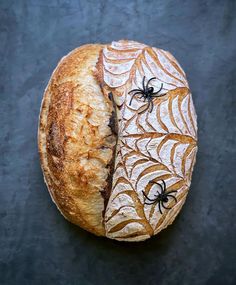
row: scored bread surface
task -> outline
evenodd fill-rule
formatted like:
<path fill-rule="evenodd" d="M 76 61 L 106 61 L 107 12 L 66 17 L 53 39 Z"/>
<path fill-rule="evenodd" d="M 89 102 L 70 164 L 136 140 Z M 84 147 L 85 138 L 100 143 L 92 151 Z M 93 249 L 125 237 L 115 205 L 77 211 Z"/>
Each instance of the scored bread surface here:
<path fill-rule="evenodd" d="M 189 187 L 197 150 L 197 129 L 196 116 L 191 95 L 185 74 L 176 60 L 169 52 L 132 41 L 118 41 L 106 46 L 98 45 L 88 45 L 74 51 L 61 62 L 52 77 L 45 93 L 41 114 L 39 136 L 39 146 L 43 171 L 51 194 L 58 207 L 69 220 L 98 235 L 104 235 L 113 239 L 129 241 L 137 241 L 144 240 L 157 233 L 172 223 L 185 201 Z M 130 90 L 142 87 L 142 81 L 144 76 L 148 79 L 156 77 L 151 83 L 155 90 L 159 90 L 162 84 L 161 97 L 153 99 L 154 106 L 152 112 L 144 111 L 147 103 L 134 97 L 130 106 Z M 159 182 L 164 179 L 168 191 L 176 190 L 177 203 L 171 199 L 167 204 L 170 210 L 163 209 L 162 215 L 158 208 L 158 202 L 151 205 L 145 204 L 143 191 L 151 198 L 157 193 L 157 185 L 149 183 L 153 180 Z M 111 118 L 115 114 L 118 133 L 114 133 L 110 124 Z M 108 201 L 104 202 L 103 190 L 110 187 Z M 115 105 L 111 103 L 111 92 Z M 115 166 L 111 170 L 112 160 Z M 111 181 L 108 186 L 109 176 Z"/>

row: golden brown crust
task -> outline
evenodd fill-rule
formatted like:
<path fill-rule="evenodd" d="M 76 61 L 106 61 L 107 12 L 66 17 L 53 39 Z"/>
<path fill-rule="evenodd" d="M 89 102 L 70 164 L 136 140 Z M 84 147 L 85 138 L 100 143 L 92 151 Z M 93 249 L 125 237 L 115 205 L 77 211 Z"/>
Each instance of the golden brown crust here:
<path fill-rule="evenodd" d="M 190 185 L 197 149 L 197 123 L 192 97 L 185 74 L 176 59 L 167 51 L 132 41 L 121 40 L 107 45 L 86 45 L 74 50 L 61 60 L 53 74 L 44 95 L 41 109 L 38 140 L 41 163 L 47 185 L 52 198 L 63 215 L 70 221 L 95 234 L 118 240 L 131 241 L 139 241 L 144 240 L 156 234 L 172 223 L 184 204 Z M 160 200 L 159 191 L 168 194 L 166 200 Z M 151 95 L 146 93 L 152 87 Z"/>
<path fill-rule="evenodd" d="M 44 95 L 41 109 L 38 140 L 41 163 L 45 179 L 52 197 L 61 212 L 68 220 L 97 235 L 104 235 L 104 228 L 102 220 L 102 213 L 104 209 L 104 201 L 100 192 L 106 187 L 106 181 L 109 170 L 108 166 L 111 160 L 115 139 L 108 125 L 112 110 L 112 106 L 102 94 L 93 74 L 99 53 L 103 46 L 101 45 L 86 45 L 74 50 L 68 55 L 61 60 L 53 74 Z"/>

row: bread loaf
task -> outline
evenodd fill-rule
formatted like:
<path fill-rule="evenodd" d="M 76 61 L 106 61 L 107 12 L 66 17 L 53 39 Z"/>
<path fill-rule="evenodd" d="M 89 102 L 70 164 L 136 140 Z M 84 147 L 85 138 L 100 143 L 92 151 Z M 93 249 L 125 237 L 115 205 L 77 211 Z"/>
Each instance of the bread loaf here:
<path fill-rule="evenodd" d="M 95 234 L 118 240 L 131 241 L 139 241 L 144 240 L 156 234 L 172 223 L 184 203 L 190 186 L 192 173 L 197 151 L 197 128 L 196 117 L 191 94 L 185 74 L 176 60 L 169 52 L 132 41 L 121 40 L 107 45 L 85 45 L 73 51 L 61 61 L 52 76 L 45 92 L 41 110 L 39 128 L 39 149 L 44 177 L 53 200 L 64 216 L 70 221 Z"/>

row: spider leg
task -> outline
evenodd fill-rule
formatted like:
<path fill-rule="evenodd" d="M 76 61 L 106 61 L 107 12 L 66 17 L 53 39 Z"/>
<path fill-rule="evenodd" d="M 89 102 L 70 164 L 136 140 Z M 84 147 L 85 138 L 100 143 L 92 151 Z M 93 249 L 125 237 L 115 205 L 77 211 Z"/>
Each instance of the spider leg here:
<path fill-rule="evenodd" d="M 167 197 L 172 197 L 175 201 L 177 204 L 177 200 L 175 196 L 168 194 L 167 193 Z"/>
<path fill-rule="evenodd" d="M 139 88 L 137 89 L 133 89 L 127 93 L 129 94 L 133 92 L 137 92 L 136 91 L 138 92 L 143 90 Z"/>
<path fill-rule="evenodd" d="M 145 79 L 146 77 L 144 75 L 143 79 L 142 84 L 144 92 L 145 92 L 146 88 L 145 90 Z"/>
<path fill-rule="evenodd" d="M 140 101 L 143 97 L 144 98 L 143 103 L 145 100 L 145 96 L 143 94 L 139 97 L 138 98 Z M 141 93 L 140 92 L 140 94 L 141 94 Z"/>
<path fill-rule="evenodd" d="M 164 193 L 165 191 L 163 187 L 164 186 L 159 183 L 155 183 L 161 188 L 161 193 Z"/>
<path fill-rule="evenodd" d="M 150 105 L 150 100 L 147 104 L 147 107 L 143 110 L 140 111 L 139 114 L 144 113 L 147 109 L 148 111 L 148 109 Z M 145 103 L 145 100 L 144 101 Z"/>
<path fill-rule="evenodd" d="M 161 193 L 163 193 L 164 192 L 163 187 L 161 184 L 155 181 L 150 181 L 150 183 L 153 183 L 158 185 L 161 189 Z M 163 180 L 162 179 L 162 181 L 163 181 Z M 158 193 L 159 193 L 159 192 L 158 191 Z"/>
<path fill-rule="evenodd" d="M 161 91 L 163 87 L 163 83 L 162 82 L 160 89 L 157 91 L 153 93 L 152 92 L 152 96 L 157 94 Z"/>
<path fill-rule="evenodd" d="M 160 92 L 161 91 L 163 87 L 163 83 L 161 83 L 161 86 L 159 90 L 157 91 Z"/>
<path fill-rule="evenodd" d="M 162 215 L 161 205 L 161 202 L 159 200 L 158 204 L 159 210 Z"/>
<path fill-rule="evenodd" d="M 142 191 L 145 198 L 150 201 L 156 201 L 156 199 L 150 199 L 146 194 L 144 191 Z"/>
<path fill-rule="evenodd" d="M 143 97 L 143 92 L 139 91 L 140 92 L 135 92 L 132 96 L 137 94 L 138 96 L 140 93 Z"/>
<path fill-rule="evenodd" d="M 163 179 L 161 180 L 164 186 L 164 191 L 163 192 L 167 191 L 166 190 L 166 184 L 164 180 Z"/>
<path fill-rule="evenodd" d="M 142 99 L 144 97 L 143 93 L 139 98 L 140 99 Z"/>
<path fill-rule="evenodd" d="M 153 196 L 158 197 L 158 195 L 162 194 L 157 191 L 158 194 Z"/>
<path fill-rule="evenodd" d="M 149 183 L 157 184 L 158 185 L 162 188 L 163 188 L 161 184 L 155 181 L 150 181 Z"/>
<path fill-rule="evenodd" d="M 141 91 L 137 91 L 132 95 L 138 94 L 142 94 L 144 93 L 140 90 Z"/>
<path fill-rule="evenodd" d="M 155 77 L 151 77 L 153 78 L 149 79 L 146 85 L 147 90 L 148 88 L 149 83 L 153 80 L 157 78 Z"/>
<path fill-rule="evenodd" d="M 144 94 L 141 92 L 135 92 L 131 97 L 131 99 L 129 103 L 129 107 L 132 103 L 132 101 L 135 95 Z"/>
<path fill-rule="evenodd" d="M 151 113 L 153 109 L 153 101 L 151 99 L 150 103 L 151 105 L 151 109 L 148 111 Z"/>
<path fill-rule="evenodd" d="M 168 209 L 172 209 L 170 208 L 165 206 L 163 201 L 161 201 L 161 203 L 162 207 L 168 210 Z"/>

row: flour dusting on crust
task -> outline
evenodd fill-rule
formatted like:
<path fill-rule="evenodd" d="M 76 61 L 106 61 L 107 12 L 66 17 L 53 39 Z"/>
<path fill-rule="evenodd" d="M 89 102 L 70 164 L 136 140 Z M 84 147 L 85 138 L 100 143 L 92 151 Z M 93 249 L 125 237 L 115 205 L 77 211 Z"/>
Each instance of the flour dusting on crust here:
<path fill-rule="evenodd" d="M 191 182 L 191 178 L 197 150 L 197 129 L 196 116 L 191 95 L 185 73 L 176 60 L 169 52 L 132 41 L 119 41 L 105 47 L 101 53 L 98 68 L 102 72 L 105 85 L 112 92 L 117 105 L 117 113 L 119 129 L 112 188 L 105 214 L 105 228 L 107 237 L 119 240 L 137 241 L 146 239 L 171 224 L 183 205 Z M 128 92 L 133 89 L 141 88 L 144 75 L 148 79 L 155 77 L 157 78 L 150 83 L 154 90 L 158 90 L 163 87 L 160 94 L 165 95 L 153 100 L 154 106 L 152 112 L 140 112 L 147 103 L 140 100 L 135 97 L 130 105 L 131 96 Z M 148 183 L 152 180 L 159 182 L 164 179 L 168 191 L 177 190 L 176 197 L 178 202 L 176 203 L 171 199 L 167 205 L 171 210 L 164 210 L 162 215 L 158 208 L 158 204 L 148 205 L 144 204 L 143 190 L 151 198 L 157 193 L 157 185 Z"/>

